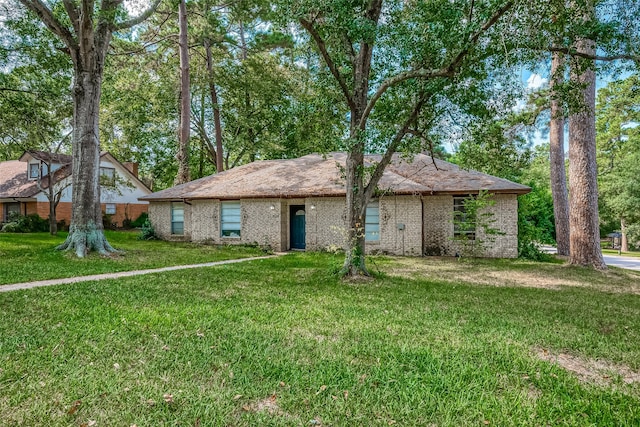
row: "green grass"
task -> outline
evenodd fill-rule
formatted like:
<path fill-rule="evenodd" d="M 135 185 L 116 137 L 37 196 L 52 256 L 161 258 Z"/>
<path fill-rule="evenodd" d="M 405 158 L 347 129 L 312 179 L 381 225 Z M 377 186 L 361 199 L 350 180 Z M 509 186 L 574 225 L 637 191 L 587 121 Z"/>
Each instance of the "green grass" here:
<path fill-rule="evenodd" d="M 603 248 L 602 253 L 608 255 L 620 255 L 632 257 L 640 257 L 640 252 L 636 251 L 632 251 L 619 253 L 619 251 L 618 250 L 610 249 L 604 249 Z"/>
<path fill-rule="evenodd" d="M 123 250 L 125 254 L 106 257 L 93 253 L 84 259 L 78 259 L 73 252 L 60 252 L 53 249 L 65 240 L 67 233 L 61 233 L 57 236 L 51 236 L 46 233 L 28 233 L 22 234 L 0 233 L 0 285 L 4 284 L 105 273 L 162 267 L 170 265 L 180 265 L 201 263 L 252 256 L 265 255 L 259 248 L 243 246 L 218 246 L 160 241 L 137 241 L 138 233 L 105 231 L 109 242 L 117 249 Z"/>
<path fill-rule="evenodd" d="M 96 282 L 89 282 L 0 294 L 0 426 L 79 426 L 94 421 L 96 426 L 315 426 L 416 426 L 517 425 L 640 426 L 640 384 L 625 384 L 615 375 L 604 384 L 583 381 L 575 375 L 536 357 L 537 348 L 640 370 L 640 274 L 615 269 L 605 274 L 561 265 L 501 260 L 470 263 L 439 259 L 398 259 L 378 257 L 370 263 L 377 276 L 371 281 L 344 283 L 329 272 L 341 259 L 327 254 L 295 254 L 284 257 L 233 265 Z"/>

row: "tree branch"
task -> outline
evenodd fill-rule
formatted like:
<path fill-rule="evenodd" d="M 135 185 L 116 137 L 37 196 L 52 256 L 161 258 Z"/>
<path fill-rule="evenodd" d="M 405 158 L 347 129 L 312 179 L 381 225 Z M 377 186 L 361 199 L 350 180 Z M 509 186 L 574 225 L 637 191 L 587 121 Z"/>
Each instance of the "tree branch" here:
<path fill-rule="evenodd" d="M 405 121 L 403 125 L 398 131 L 382 157 L 381 160 L 377 165 L 364 191 L 365 203 L 369 201 L 378 183 L 391 160 L 393 155 L 407 133 L 409 133 L 410 127 L 417 119 L 420 112 L 425 103 L 431 98 L 432 94 L 421 94 L 420 98 L 416 102 L 409 116 Z"/>
<path fill-rule="evenodd" d="M 466 55 L 470 52 L 471 48 L 476 44 L 480 36 L 489 29 L 513 6 L 514 2 L 510 1 L 495 12 L 491 17 L 477 32 L 470 36 L 466 47 L 460 51 L 452 61 L 448 65 L 438 69 L 433 69 L 429 70 L 422 68 L 398 74 L 385 80 L 379 87 L 370 100 L 361 118 L 359 126 L 361 128 L 365 123 L 379 98 L 391 87 L 401 82 L 415 78 L 426 80 L 439 77 L 452 77 L 457 71 Z"/>
<path fill-rule="evenodd" d="M 623 54 L 606 56 L 594 55 L 583 52 L 578 51 L 574 49 L 563 47 L 552 46 L 545 49 L 551 52 L 557 52 L 565 54 L 571 56 L 575 57 L 579 57 L 592 60 L 608 62 L 618 60 L 629 60 L 637 62 L 640 62 L 640 55 L 627 54 Z"/>
<path fill-rule="evenodd" d="M 55 18 L 51 10 L 40 0 L 19 0 L 25 7 L 35 13 L 42 22 L 57 36 L 61 39 L 70 50 L 77 50 L 77 43 L 73 36 L 67 27 L 63 25 L 60 21 Z"/>
<path fill-rule="evenodd" d="M 136 17 L 126 21 L 114 25 L 113 29 L 116 31 L 130 28 L 136 25 L 141 23 L 151 16 L 155 12 L 162 0 L 154 0 L 154 3 L 147 9 L 143 13 Z"/>
<path fill-rule="evenodd" d="M 326 44 L 311 22 L 302 18 L 299 21 L 311 36 L 315 42 L 330 71 L 338 83 L 348 104 L 350 109 L 354 109 L 355 107 L 354 101 L 343 77 L 338 70 L 327 50 Z"/>
<path fill-rule="evenodd" d="M 79 12 L 77 6 L 70 0 L 63 0 L 63 4 L 66 11 L 71 21 L 73 28 L 77 36 L 79 33 Z"/>

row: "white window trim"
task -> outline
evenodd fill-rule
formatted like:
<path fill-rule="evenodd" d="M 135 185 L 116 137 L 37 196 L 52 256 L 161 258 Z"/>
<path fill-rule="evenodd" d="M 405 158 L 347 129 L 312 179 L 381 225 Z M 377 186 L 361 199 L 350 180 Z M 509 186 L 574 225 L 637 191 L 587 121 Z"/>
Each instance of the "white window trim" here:
<path fill-rule="evenodd" d="M 170 215 L 170 227 L 171 235 L 181 236 L 184 235 L 184 211 L 185 211 L 183 202 L 171 202 Z M 182 211 L 182 221 L 178 221 L 174 220 L 174 215 L 175 207 L 178 207 L 176 206 L 180 206 Z M 174 224 L 182 224 L 182 232 L 180 233 L 176 233 L 174 229 Z"/>
<path fill-rule="evenodd" d="M 371 200 L 367 206 L 366 210 L 373 209 L 377 209 L 377 221 L 375 222 L 370 221 L 370 216 L 368 211 L 365 220 L 365 242 L 370 243 L 380 243 L 380 236 L 381 232 L 380 227 L 380 205 L 378 200 Z M 373 226 L 377 226 L 377 234 L 371 237 L 368 237 L 367 230 L 367 225 Z"/>
<path fill-rule="evenodd" d="M 220 203 L 220 234 L 221 238 L 226 239 L 240 239 L 242 236 L 242 211 L 241 200 L 235 201 L 224 201 Z M 239 220 L 225 223 L 224 217 L 225 205 L 230 209 L 235 209 L 235 206 L 231 208 L 232 205 L 237 205 L 238 214 L 237 219 Z M 225 230 L 225 224 L 237 224 L 237 228 L 229 228 Z M 237 232 L 237 235 L 224 235 L 225 231 Z"/>

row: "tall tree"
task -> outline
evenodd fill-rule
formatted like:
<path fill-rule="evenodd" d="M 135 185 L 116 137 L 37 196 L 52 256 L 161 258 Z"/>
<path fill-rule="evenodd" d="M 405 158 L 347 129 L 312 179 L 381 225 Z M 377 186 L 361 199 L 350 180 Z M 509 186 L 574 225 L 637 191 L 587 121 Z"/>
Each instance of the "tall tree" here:
<path fill-rule="evenodd" d="M 364 255 L 365 244 L 364 231 L 366 207 L 377 187 L 378 182 L 395 152 L 402 147 L 406 136 L 420 133 L 416 128 L 424 107 L 442 91 L 442 86 L 452 82 L 466 66 L 478 65 L 477 74 L 482 74 L 483 55 L 489 55 L 490 42 L 485 38 L 496 24 L 514 5 L 513 1 L 454 4 L 448 1 L 432 2 L 413 2 L 373 0 L 362 2 L 331 0 L 290 5 L 298 21 L 313 41 L 342 94 L 343 101 L 349 109 L 348 138 L 346 142 L 347 156 L 345 169 L 347 245 L 343 273 L 351 276 L 367 274 Z M 369 166 L 365 164 L 364 156 L 374 138 L 374 143 L 383 154 L 379 163 Z M 376 129 L 375 123 L 379 120 L 387 125 Z"/>
<path fill-rule="evenodd" d="M 176 156 L 178 163 L 178 171 L 173 185 L 183 184 L 191 180 L 189 162 L 190 149 L 191 111 L 191 90 L 189 70 L 189 65 L 190 61 L 189 57 L 188 34 L 187 15 L 186 0 L 180 0 L 179 5 L 179 43 L 180 71 L 180 116 L 178 132 L 178 148 Z"/>
<path fill-rule="evenodd" d="M 552 56 L 552 61 L 550 81 L 550 96 L 549 151 L 551 168 L 550 169 L 550 177 L 554 208 L 554 213 L 556 236 L 557 254 L 568 257 L 570 249 L 569 203 L 566 177 L 564 140 L 565 114 L 561 94 L 558 89 L 564 82 L 564 58 L 562 53 L 554 52 Z"/>
<path fill-rule="evenodd" d="M 569 115 L 569 183 L 570 249 L 569 264 L 589 266 L 602 270 L 607 268 L 602 256 L 600 244 L 598 202 L 595 119 L 595 65 L 593 60 L 575 55 L 570 61 L 571 73 L 570 80 L 580 88 L 578 103 L 580 110 Z M 578 37 L 575 43 L 575 52 L 579 54 L 595 57 L 595 41 L 587 37 Z M 595 10 L 592 2 L 587 2 L 581 16 L 583 22 L 589 24 L 595 20 Z"/>
<path fill-rule="evenodd" d="M 79 4 L 71 0 L 63 0 L 61 5 L 57 2 L 46 3 L 41 0 L 18 0 L 31 12 L 63 43 L 72 60 L 74 77 L 72 90 L 74 107 L 73 116 L 72 215 L 69 235 L 59 249 L 74 249 L 78 257 L 83 257 L 92 249 L 104 254 L 115 251 L 105 238 L 102 225 L 100 200 L 99 167 L 100 148 L 99 139 L 99 108 L 104 65 L 108 47 L 114 32 L 128 29 L 146 19 L 158 5 L 159 1 L 135 18 L 124 20 L 120 18 L 126 14 L 121 1 L 102 0 L 98 5 L 91 0 L 83 0 Z"/>

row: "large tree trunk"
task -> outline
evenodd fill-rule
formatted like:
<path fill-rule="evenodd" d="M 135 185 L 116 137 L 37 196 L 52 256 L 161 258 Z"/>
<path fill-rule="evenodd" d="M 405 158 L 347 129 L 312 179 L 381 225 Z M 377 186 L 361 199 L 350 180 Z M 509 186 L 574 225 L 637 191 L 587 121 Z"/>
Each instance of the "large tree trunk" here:
<path fill-rule="evenodd" d="M 78 257 L 84 257 L 89 251 L 94 250 L 102 254 L 116 252 L 107 241 L 104 235 L 100 202 L 99 167 L 100 152 L 99 139 L 99 109 L 104 55 L 94 54 L 93 61 L 93 68 L 88 71 L 83 69 L 76 69 L 73 91 L 74 103 L 74 140 L 72 154 L 72 214 L 69 234 L 66 240 L 58 249 L 63 250 L 75 250 Z"/>
<path fill-rule="evenodd" d="M 189 64 L 188 42 L 187 35 L 187 16 L 185 0 L 181 0 L 179 6 L 179 41 L 180 63 L 180 115 L 178 137 L 178 150 L 176 156 L 178 163 L 178 172 L 173 184 L 178 185 L 190 181 L 189 155 L 190 123 L 191 108 L 190 101 L 190 87 Z"/>
<path fill-rule="evenodd" d="M 564 66 L 564 59 L 561 53 L 553 53 L 550 88 L 551 108 L 550 131 L 550 176 L 554 210 L 557 250 L 558 255 L 568 256 L 570 243 L 569 216 L 569 206 L 565 166 L 564 143 L 564 113 L 557 87 L 563 83 Z"/>
<path fill-rule="evenodd" d="M 589 266 L 602 270 L 606 269 L 600 246 L 599 228 L 597 174 L 596 153 L 595 112 L 595 74 L 592 60 L 574 57 L 571 62 L 571 78 L 575 84 L 584 86 L 580 98 L 580 111 L 571 115 L 569 119 L 569 173 L 570 229 L 570 252 L 569 263 L 574 265 Z M 587 39 L 581 39 L 576 42 L 577 51 L 591 55 L 595 55 L 595 42 Z"/>
<path fill-rule="evenodd" d="M 222 132 L 220 112 L 220 106 L 216 86 L 214 80 L 212 61 L 211 45 L 207 39 L 204 43 L 206 54 L 206 62 L 209 82 L 209 86 L 213 109 L 215 134 L 216 150 L 216 169 L 218 173 L 222 172 L 224 169 L 224 163 L 222 141 Z"/>

